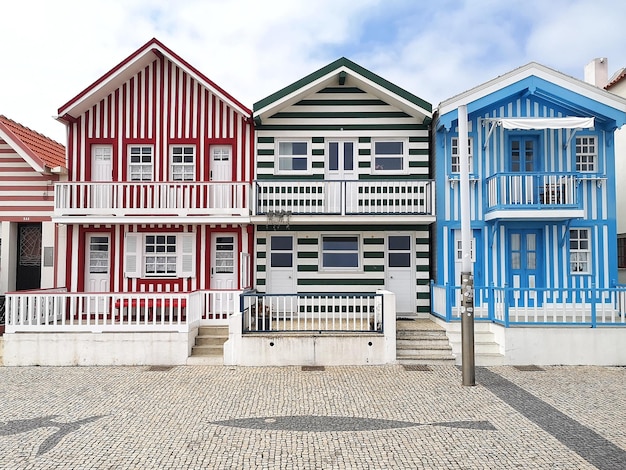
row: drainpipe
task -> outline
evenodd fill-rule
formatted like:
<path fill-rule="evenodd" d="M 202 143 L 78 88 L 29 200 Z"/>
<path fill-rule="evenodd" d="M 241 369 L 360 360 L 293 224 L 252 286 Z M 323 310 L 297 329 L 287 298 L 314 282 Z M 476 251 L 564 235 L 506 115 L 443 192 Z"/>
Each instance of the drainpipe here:
<path fill-rule="evenodd" d="M 474 280 L 472 270 L 471 254 L 472 236 L 470 224 L 470 216 L 469 160 L 468 151 L 468 118 L 466 104 L 458 107 L 458 126 L 459 134 L 458 139 L 460 162 L 460 206 L 462 259 L 461 280 L 461 319 L 462 353 L 462 386 L 475 386 L 474 325 Z"/>

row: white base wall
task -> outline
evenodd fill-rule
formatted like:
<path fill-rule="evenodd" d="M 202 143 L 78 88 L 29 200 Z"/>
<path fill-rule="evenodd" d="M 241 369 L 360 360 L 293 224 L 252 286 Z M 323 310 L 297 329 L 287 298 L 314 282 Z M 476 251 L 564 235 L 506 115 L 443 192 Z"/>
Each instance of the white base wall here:
<path fill-rule="evenodd" d="M 494 342 L 498 345 L 498 353 L 504 357 L 497 364 L 508 365 L 583 365 L 616 366 L 626 365 L 626 328 L 618 327 L 593 328 L 577 327 L 519 327 L 505 328 L 494 323 L 475 322 L 475 355 L 476 365 L 495 365 L 493 364 L 479 364 L 477 338 L 486 331 L 492 334 Z M 447 323 L 435 317 L 430 318 L 447 330 L 449 337 L 456 335 L 460 337 L 460 322 Z M 456 353 L 460 363 L 461 351 L 459 343 Z"/>
<path fill-rule="evenodd" d="M 500 345 L 504 347 L 504 352 L 506 364 L 513 365 L 588 365 L 611 366 L 626 365 L 626 328 L 604 328 L 552 327 L 548 328 L 534 327 L 528 327 L 504 328 L 498 325 L 492 325 L 492 331 Z"/>
<path fill-rule="evenodd" d="M 4 366 L 29 366 L 38 365 L 47 366 L 144 365 L 184 365 L 191 351 L 197 331 L 196 329 L 188 333 L 169 332 L 141 333 L 18 333 L 4 334 Z"/>
<path fill-rule="evenodd" d="M 378 365 L 388 363 L 385 351 L 385 338 L 380 335 L 370 335 L 338 336 L 330 334 L 326 335 L 262 335 L 256 336 L 248 335 L 239 338 L 235 345 L 230 338 L 225 345 L 224 365 L 257 366 L 280 366 L 299 365 L 318 366 L 361 365 Z"/>

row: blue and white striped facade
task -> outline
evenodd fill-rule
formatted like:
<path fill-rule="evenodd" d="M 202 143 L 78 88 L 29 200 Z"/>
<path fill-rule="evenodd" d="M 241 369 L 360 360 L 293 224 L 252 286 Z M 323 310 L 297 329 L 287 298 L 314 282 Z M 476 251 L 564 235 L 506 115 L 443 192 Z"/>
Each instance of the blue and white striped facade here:
<path fill-rule="evenodd" d="M 614 130 L 625 123 L 626 101 L 600 89 L 535 63 L 531 63 L 441 103 L 433 125 L 437 195 L 436 248 L 436 285 L 460 285 L 460 190 L 457 155 L 458 131 L 458 106 L 467 105 L 470 167 L 471 226 L 474 238 L 473 265 L 476 286 L 490 286 L 534 289 L 607 288 L 615 284 L 617 277 Z M 590 125 L 581 118 L 593 118 Z"/>

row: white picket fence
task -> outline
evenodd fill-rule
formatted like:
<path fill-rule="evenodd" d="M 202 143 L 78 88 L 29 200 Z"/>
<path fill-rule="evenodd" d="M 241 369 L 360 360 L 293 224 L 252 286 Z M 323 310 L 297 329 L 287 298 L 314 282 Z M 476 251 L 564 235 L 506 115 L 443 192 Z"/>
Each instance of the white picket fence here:
<path fill-rule="evenodd" d="M 202 323 L 226 324 L 229 316 L 239 310 L 239 290 L 225 290 L 197 291 L 189 293 L 77 293 L 57 289 L 6 293 L 6 332 L 91 332 L 120 331 L 174 331 L 185 332 Z"/>

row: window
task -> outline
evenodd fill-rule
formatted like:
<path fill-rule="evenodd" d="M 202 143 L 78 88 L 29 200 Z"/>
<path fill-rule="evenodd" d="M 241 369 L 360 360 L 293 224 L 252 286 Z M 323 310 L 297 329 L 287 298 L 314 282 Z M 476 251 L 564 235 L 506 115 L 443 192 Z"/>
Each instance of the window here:
<path fill-rule="evenodd" d="M 570 229 L 570 272 L 577 274 L 586 274 L 590 273 L 590 233 L 589 229 Z"/>
<path fill-rule="evenodd" d="M 359 268 L 359 240 L 358 236 L 324 236 L 322 239 L 322 264 L 323 268 Z"/>
<path fill-rule="evenodd" d="M 583 136 L 579 137 L 576 137 L 576 170 L 579 172 L 596 172 L 597 151 L 596 138 L 595 136 Z"/>
<path fill-rule="evenodd" d="M 192 233 L 170 233 L 148 234 L 130 232 L 125 235 L 125 249 L 124 268 L 125 276 L 129 278 L 152 277 L 195 277 L 195 253 L 196 235 Z"/>
<path fill-rule="evenodd" d="M 175 235 L 146 235 L 145 240 L 145 255 L 144 259 L 145 265 L 145 272 L 147 276 L 172 276 L 176 275 L 177 259 L 176 246 L 177 244 Z"/>
<path fill-rule="evenodd" d="M 151 146 L 129 146 L 129 173 L 131 181 L 151 181 L 153 178 L 153 150 Z"/>
<path fill-rule="evenodd" d="M 270 263 L 271 267 L 286 267 L 291 268 L 293 265 L 293 236 L 272 236 L 270 241 L 271 257 Z"/>
<path fill-rule="evenodd" d="M 453 137 L 451 141 L 451 173 L 460 173 L 460 157 L 458 143 L 458 137 Z M 473 148 L 473 138 L 469 136 L 468 141 L 468 168 L 470 173 L 472 172 Z"/>
<path fill-rule="evenodd" d="M 404 170 L 405 148 L 405 143 L 402 141 L 376 141 L 374 144 L 374 159 L 375 171 L 394 171 L 396 172 Z"/>
<path fill-rule="evenodd" d="M 617 244 L 618 250 L 618 268 L 626 269 L 626 235 L 618 236 Z"/>
<path fill-rule="evenodd" d="M 190 181 L 195 179 L 195 146 L 171 146 L 171 178 L 175 181 Z"/>
<path fill-rule="evenodd" d="M 283 141 L 278 143 L 278 170 L 288 172 L 295 171 L 299 172 L 308 170 L 308 142 L 304 141 L 297 141 L 287 142 Z"/>

